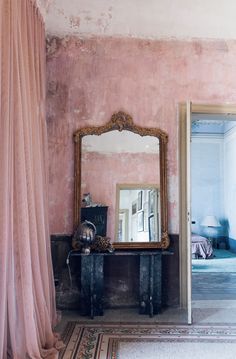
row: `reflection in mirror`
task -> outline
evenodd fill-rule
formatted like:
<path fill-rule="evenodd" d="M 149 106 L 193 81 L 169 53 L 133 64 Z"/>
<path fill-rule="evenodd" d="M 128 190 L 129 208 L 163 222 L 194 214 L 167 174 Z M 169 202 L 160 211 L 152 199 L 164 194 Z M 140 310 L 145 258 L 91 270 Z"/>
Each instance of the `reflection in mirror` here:
<path fill-rule="evenodd" d="M 157 216 L 154 219 L 148 218 L 151 214 L 147 212 L 143 213 L 143 223 L 145 223 L 145 230 L 141 230 L 142 216 L 142 210 L 137 208 L 137 215 L 133 217 L 139 224 L 139 229 L 136 234 L 130 234 L 128 230 L 132 216 L 127 211 L 127 207 L 120 207 L 119 217 L 122 224 L 122 237 L 117 238 L 116 223 L 116 188 L 119 183 L 131 184 L 138 183 L 140 189 L 143 193 L 142 203 L 148 203 L 146 197 L 151 190 L 151 188 L 146 188 L 144 184 L 155 184 L 152 189 L 156 188 L 160 186 L 159 138 L 152 136 L 143 136 L 126 130 L 120 131 L 114 130 L 100 135 L 100 136 L 89 135 L 82 138 L 81 167 L 81 200 L 84 193 L 90 193 L 93 201 L 93 205 L 97 204 L 104 206 L 108 206 L 107 227 L 107 235 L 114 241 L 130 242 L 132 237 L 133 242 L 150 242 L 147 221 L 154 223 L 153 228 L 154 232 L 151 237 L 151 241 L 157 241 L 160 237 L 157 231 Z"/>
<path fill-rule="evenodd" d="M 116 217 L 117 239 L 118 242 L 153 242 L 160 241 L 160 201 L 159 190 L 152 185 L 148 186 L 138 185 L 117 185 L 117 201 L 118 201 Z"/>
<path fill-rule="evenodd" d="M 96 206 L 95 210 L 99 212 L 103 209 L 108 209 L 106 235 L 113 239 L 115 249 L 167 249 L 170 243 L 168 233 L 167 173 L 167 147 L 168 137 L 166 133 L 158 128 L 149 128 L 136 125 L 131 116 L 123 111 L 112 113 L 110 120 L 103 125 L 99 126 L 79 128 L 74 134 L 75 150 L 75 180 L 74 223 L 75 229 L 81 221 L 81 200 L 86 192 L 91 194 L 92 200 L 89 206 L 92 207 Z M 128 230 L 129 214 L 125 208 L 117 209 L 116 188 L 119 183 L 128 184 L 128 188 L 134 183 L 138 184 L 140 191 L 148 190 L 156 190 L 158 208 L 157 213 L 160 217 L 156 220 L 150 213 L 146 219 L 144 213 L 137 215 L 140 232 L 144 232 L 148 225 L 148 241 L 144 242 L 134 241 L 135 236 L 130 237 Z M 118 237 L 118 228 L 114 226 L 118 217 L 120 218 L 120 234 Z M 152 184 L 148 189 L 144 184 Z M 144 230 L 141 230 L 143 222 Z M 82 204 L 87 206 L 87 202 Z M 135 237 L 138 238 L 138 232 Z"/>

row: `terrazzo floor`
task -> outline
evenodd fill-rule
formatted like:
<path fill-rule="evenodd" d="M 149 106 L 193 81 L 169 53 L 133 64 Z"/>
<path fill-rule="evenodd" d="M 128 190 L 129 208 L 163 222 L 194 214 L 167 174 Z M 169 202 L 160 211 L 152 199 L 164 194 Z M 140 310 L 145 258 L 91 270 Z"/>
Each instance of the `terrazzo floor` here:
<path fill-rule="evenodd" d="M 107 323 L 111 322 L 120 323 L 145 323 L 156 324 L 160 323 L 182 324 L 187 324 L 187 311 L 179 308 L 169 308 L 164 310 L 160 315 L 156 315 L 152 318 L 146 315 L 139 315 L 134 307 L 129 309 L 106 309 L 103 316 L 96 316 L 93 320 L 84 316 L 80 316 L 78 312 L 74 311 L 61 311 L 61 320 L 56 329 L 58 333 L 62 333 L 66 325 L 70 321 L 76 321 L 92 323 L 95 322 L 103 322 Z M 219 301 L 201 300 L 192 302 L 192 312 L 193 324 L 218 324 L 223 325 L 232 324 L 236 325 L 236 301 L 224 300 L 226 301 Z"/>
<path fill-rule="evenodd" d="M 234 272 L 223 273 L 206 271 L 193 272 L 192 281 L 192 314 L 193 324 L 216 324 L 223 325 L 232 324 L 236 325 L 236 267 Z M 92 321 L 90 318 L 82 316 L 76 311 L 64 311 L 60 312 L 61 320 L 56 329 L 61 334 L 69 321 L 76 321 L 92 323 L 92 322 L 117 323 L 140 323 L 161 324 L 165 323 L 178 324 L 187 324 L 187 311 L 180 308 L 170 308 L 164 309 L 160 315 L 156 315 L 152 318 L 146 315 L 139 315 L 136 307 L 128 309 L 106 309 L 103 316 L 96 316 Z"/>
<path fill-rule="evenodd" d="M 139 315 L 137 309 L 138 308 L 131 308 L 127 309 L 106 309 L 103 316 L 97 316 L 92 319 L 88 317 L 82 316 L 76 311 L 63 311 L 58 314 L 61 316 L 61 320 L 56 329 L 60 334 L 64 329 L 68 321 L 79 321 L 83 322 L 85 321 L 89 323 L 96 322 L 101 322 L 130 323 L 166 323 L 186 323 L 187 319 L 187 314 L 185 310 L 178 308 L 171 308 L 164 310 L 160 315 L 156 315 L 151 318 L 147 315 Z"/>

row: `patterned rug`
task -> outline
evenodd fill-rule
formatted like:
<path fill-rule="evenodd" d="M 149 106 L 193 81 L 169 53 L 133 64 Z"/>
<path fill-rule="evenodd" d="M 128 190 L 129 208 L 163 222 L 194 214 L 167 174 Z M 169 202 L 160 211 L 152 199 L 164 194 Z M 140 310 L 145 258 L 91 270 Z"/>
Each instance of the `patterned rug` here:
<path fill-rule="evenodd" d="M 210 358 L 232 359 L 236 359 L 236 326 L 225 326 L 195 325 L 191 326 L 183 325 L 167 325 L 141 324 L 90 323 L 69 322 L 64 332 L 63 337 L 65 348 L 60 354 L 60 359 L 164 359 L 212 359 Z"/>

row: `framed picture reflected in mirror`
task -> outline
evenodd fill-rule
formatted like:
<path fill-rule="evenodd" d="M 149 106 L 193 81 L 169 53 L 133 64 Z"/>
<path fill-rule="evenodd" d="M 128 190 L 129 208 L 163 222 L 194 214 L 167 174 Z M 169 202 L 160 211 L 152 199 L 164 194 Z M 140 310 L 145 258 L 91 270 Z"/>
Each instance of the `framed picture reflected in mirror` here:
<path fill-rule="evenodd" d="M 154 190 L 150 190 L 149 193 L 149 216 L 153 214 L 154 214 L 155 200 L 156 191 Z"/>
<path fill-rule="evenodd" d="M 138 232 L 140 232 L 144 231 L 144 211 L 140 211 L 139 213 L 138 211 Z"/>
<path fill-rule="evenodd" d="M 132 202 L 132 215 L 135 215 L 137 211 L 137 201 L 133 201 L 135 202 Z"/>
<path fill-rule="evenodd" d="M 142 201 L 143 203 L 143 197 L 142 199 L 143 195 L 143 191 L 142 190 L 138 192 L 138 211 L 142 210 L 142 205 L 143 207 Z"/>
<path fill-rule="evenodd" d="M 154 215 L 150 215 L 148 219 L 149 233 L 149 242 L 153 242 L 155 239 L 155 220 Z"/>

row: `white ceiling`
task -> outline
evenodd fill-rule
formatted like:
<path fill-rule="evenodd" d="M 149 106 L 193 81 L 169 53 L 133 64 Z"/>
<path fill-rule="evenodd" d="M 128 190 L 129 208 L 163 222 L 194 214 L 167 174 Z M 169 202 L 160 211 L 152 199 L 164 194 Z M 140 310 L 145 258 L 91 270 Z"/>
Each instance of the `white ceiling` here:
<path fill-rule="evenodd" d="M 111 36 L 128 36 L 132 37 L 158 39 L 163 38 L 190 39 L 194 38 L 213 39 L 236 39 L 236 0 L 230 0 L 135 0 L 37 0 L 40 4 L 43 13 L 46 13 L 46 28 L 49 35 L 65 36 L 66 35 L 77 35 L 83 37 L 96 35 Z"/>
<path fill-rule="evenodd" d="M 93 152 L 106 154 L 115 153 L 146 153 L 159 154 L 159 139 L 155 137 L 147 136 L 141 136 L 137 134 L 125 130 L 121 132 L 116 130 L 110 132 L 104 133 L 99 136 L 90 135 L 83 137 L 82 142 L 82 148 L 83 152 Z"/>

